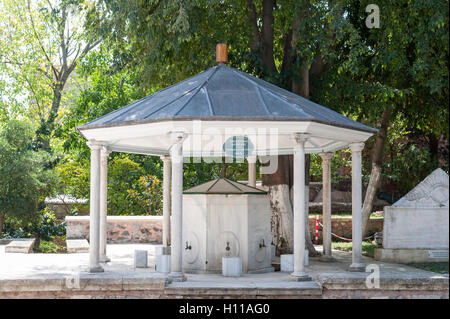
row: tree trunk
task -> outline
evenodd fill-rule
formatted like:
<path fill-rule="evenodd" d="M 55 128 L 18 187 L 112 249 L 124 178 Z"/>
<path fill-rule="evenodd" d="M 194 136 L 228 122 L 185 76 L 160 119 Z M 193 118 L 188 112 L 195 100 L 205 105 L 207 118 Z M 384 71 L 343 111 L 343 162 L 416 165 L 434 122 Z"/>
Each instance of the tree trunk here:
<path fill-rule="evenodd" d="M 0 239 L 2 234 L 4 221 L 5 220 L 5 216 L 1 214 L 0 215 Z"/>
<path fill-rule="evenodd" d="M 306 247 L 308 250 L 310 256 L 317 256 L 321 254 L 316 251 L 312 242 L 310 233 L 309 224 L 309 192 L 310 170 L 310 153 L 305 156 L 305 189 L 306 193 L 305 200 L 306 211 L 305 222 L 305 231 Z M 305 62 L 303 66 L 296 70 L 301 79 L 296 81 L 294 77 L 292 83 L 292 92 L 293 92 L 307 99 L 311 98 L 310 97 L 309 72 L 309 67 Z M 300 22 L 300 20 L 303 16 L 307 16 L 307 12 L 309 3 L 307 0 L 302 7 L 302 12 L 299 13 L 294 20 L 292 26 L 293 31 L 292 36 L 292 46 L 295 48 L 297 42 L 299 39 L 298 27 Z M 295 49 L 294 49 L 293 51 L 295 54 Z"/>
<path fill-rule="evenodd" d="M 382 159 L 383 155 L 384 145 L 386 140 L 387 134 L 387 130 L 389 125 L 391 114 L 391 108 L 386 108 L 383 112 L 382 116 L 381 127 L 377 134 L 376 138 L 376 142 L 373 150 L 372 161 L 372 166 L 371 173 L 368 186 L 366 192 L 362 212 L 362 231 L 363 237 L 367 236 L 367 226 L 369 221 L 373 206 L 373 202 L 375 198 L 376 193 L 380 183 Z"/>
<path fill-rule="evenodd" d="M 431 159 L 436 166 L 438 166 L 439 156 L 438 157 L 439 147 L 439 141 L 437 137 L 433 134 L 428 134 L 428 146 L 431 157 Z"/>
<path fill-rule="evenodd" d="M 263 59 L 265 68 L 270 72 L 276 72 L 276 68 L 274 58 L 274 20 L 273 11 L 275 4 L 275 0 L 263 0 L 262 9 L 262 41 Z"/>
<path fill-rule="evenodd" d="M 227 162 L 226 164 L 225 157 L 222 157 L 221 172 L 221 176 L 222 178 L 226 178 Z"/>
<path fill-rule="evenodd" d="M 287 184 L 270 185 L 268 190 L 270 201 L 272 216 L 271 220 L 272 236 L 272 242 L 276 246 L 278 254 L 291 254 L 293 251 L 293 213 L 290 196 L 289 187 Z"/>
<path fill-rule="evenodd" d="M 292 155 L 282 155 L 277 157 L 278 164 L 276 172 L 272 174 L 262 174 L 262 182 L 264 186 L 268 186 L 268 190 L 270 202 L 272 217 L 271 227 L 273 244 L 277 247 L 277 252 L 283 254 L 288 254 L 293 252 L 293 211 L 291 201 L 290 190 L 292 186 L 293 175 L 292 168 Z M 262 166 L 266 166 L 271 165 L 268 163 L 262 163 Z"/>

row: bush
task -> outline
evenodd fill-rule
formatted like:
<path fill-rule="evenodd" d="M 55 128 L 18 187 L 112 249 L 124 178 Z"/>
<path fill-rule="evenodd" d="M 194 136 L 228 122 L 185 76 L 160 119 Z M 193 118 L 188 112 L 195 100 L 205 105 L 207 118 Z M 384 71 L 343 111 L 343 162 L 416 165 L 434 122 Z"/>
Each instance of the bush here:
<path fill-rule="evenodd" d="M 21 226 L 20 221 L 12 219 L 8 219 L 5 223 L 4 232 L 1 238 L 29 238 L 34 237 L 38 240 L 49 241 L 53 240 L 55 236 L 62 236 L 66 234 L 66 226 L 65 222 L 58 224 L 54 213 L 47 208 L 46 208 L 41 211 L 39 221 L 27 224 L 25 226 Z"/>
<path fill-rule="evenodd" d="M 137 203 L 146 211 L 146 215 L 162 215 L 162 204 L 163 194 L 162 185 L 159 179 L 155 176 L 152 175 L 142 176 L 139 179 L 139 189 L 131 189 L 127 190 L 129 199 Z"/>
<path fill-rule="evenodd" d="M 54 236 L 61 236 L 66 234 L 66 225 L 65 220 L 58 225 L 54 213 L 47 208 L 45 208 L 41 214 L 41 220 L 39 224 L 30 227 L 31 232 L 37 235 L 39 239 L 41 239 L 45 241 L 49 241 L 53 240 Z"/>

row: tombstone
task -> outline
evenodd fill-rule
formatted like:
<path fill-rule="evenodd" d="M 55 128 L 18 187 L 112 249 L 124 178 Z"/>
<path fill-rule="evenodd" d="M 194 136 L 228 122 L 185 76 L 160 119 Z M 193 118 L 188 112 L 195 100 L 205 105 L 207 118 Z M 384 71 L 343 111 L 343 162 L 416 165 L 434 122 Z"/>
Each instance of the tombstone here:
<path fill-rule="evenodd" d="M 438 168 L 406 195 L 391 206 L 385 206 L 384 213 L 383 248 L 375 248 L 375 259 L 379 260 L 404 263 L 415 262 L 448 261 L 449 237 L 449 176 L 442 169 Z"/>

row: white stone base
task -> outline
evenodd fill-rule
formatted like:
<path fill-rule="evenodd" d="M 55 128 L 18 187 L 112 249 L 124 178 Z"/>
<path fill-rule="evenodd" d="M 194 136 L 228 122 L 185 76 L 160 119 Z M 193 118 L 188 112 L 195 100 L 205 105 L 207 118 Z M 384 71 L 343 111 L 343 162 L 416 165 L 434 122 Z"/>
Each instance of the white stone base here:
<path fill-rule="evenodd" d="M 242 259 L 239 257 L 222 257 L 222 272 L 223 276 L 228 277 L 240 277 L 242 274 Z"/>
<path fill-rule="evenodd" d="M 394 249 L 376 248 L 374 252 L 374 256 L 375 260 L 390 262 L 406 263 L 415 262 L 448 262 L 449 260 L 448 255 L 450 250 L 442 249 Z"/>
<path fill-rule="evenodd" d="M 171 247 L 169 246 L 159 246 L 155 247 L 155 256 L 162 255 L 170 255 L 171 253 Z"/>
<path fill-rule="evenodd" d="M 292 254 L 283 254 L 281 255 L 280 256 L 280 271 L 283 272 L 290 272 L 290 273 L 294 271 L 294 255 Z"/>
<path fill-rule="evenodd" d="M 134 268 L 147 268 L 148 266 L 148 251 L 146 250 L 135 250 L 134 259 Z"/>
<path fill-rule="evenodd" d="M 160 255 L 156 256 L 156 271 L 162 273 L 170 273 L 170 255 Z"/>
<path fill-rule="evenodd" d="M 280 256 L 280 271 L 283 272 L 288 272 L 292 273 L 294 270 L 294 255 L 292 254 L 283 254 L 281 255 Z M 309 266 L 309 254 L 308 250 L 305 250 L 305 266 Z"/>

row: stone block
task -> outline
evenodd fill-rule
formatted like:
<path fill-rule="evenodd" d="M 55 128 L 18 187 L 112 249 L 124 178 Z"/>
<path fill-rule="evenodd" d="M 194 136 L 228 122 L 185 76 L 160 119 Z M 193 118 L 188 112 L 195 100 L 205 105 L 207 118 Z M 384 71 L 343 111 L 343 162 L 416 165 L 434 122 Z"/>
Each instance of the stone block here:
<path fill-rule="evenodd" d="M 284 254 L 280 255 L 280 271 L 283 272 L 293 272 L 294 270 L 294 255 L 292 254 Z M 309 254 L 308 250 L 305 250 L 305 266 L 308 266 L 309 262 Z"/>
<path fill-rule="evenodd" d="M 170 255 L 171 253 L 171 247 L 169 246 L 159 246 L 155 247 L 155 256 L 162 255 Z"/>
<path fill-rule="evenodd" d="M 32 253 L 33 247 L 35 240 L 34 238 L 21 238 L 19 239 L 15 239 L 5 246 L 5 253 Z"/>
<path fill-rule="evenodd" d="M 156 271 L 162 273 L 170 273 L 170 255 L 166 255 L 162 254 L 164 255 L 157 255 L 156 258 Z"/>
<path fill-rule="evenodd" d="M 284 254 L 280 255 L 280 271 L 283 272 L 293 272 L 294 270 L 294 255 L 292 254 Z"/>
<path fill-rule="evenodd" d="M 376 260 L 390 262 L 402 263 L 419 262 L 444 262 L 449 260 L 449 250 L 419 249 L 396 249 L 376 248 L 374 252 L 374 257 Z"/>
<path fill-rule="evenodd" d="M 222 272 L 223 276 L 228 277 L 240 277 L 242 274 L 242 259 L 239 257 L 222 257 Z"/>
<path fill-rule="evenodd" d="M 66 239 L 67 252 L 70 253 L 88 253 L 89 251 L 89 244 L 87 240 L 85 239 Z"/>
<path fill-rule="evenodd" d="M 134 268 L 147 268 L 148 266 L 148 251 L 146 250 L 135 250 L 134 259 Z"/>

